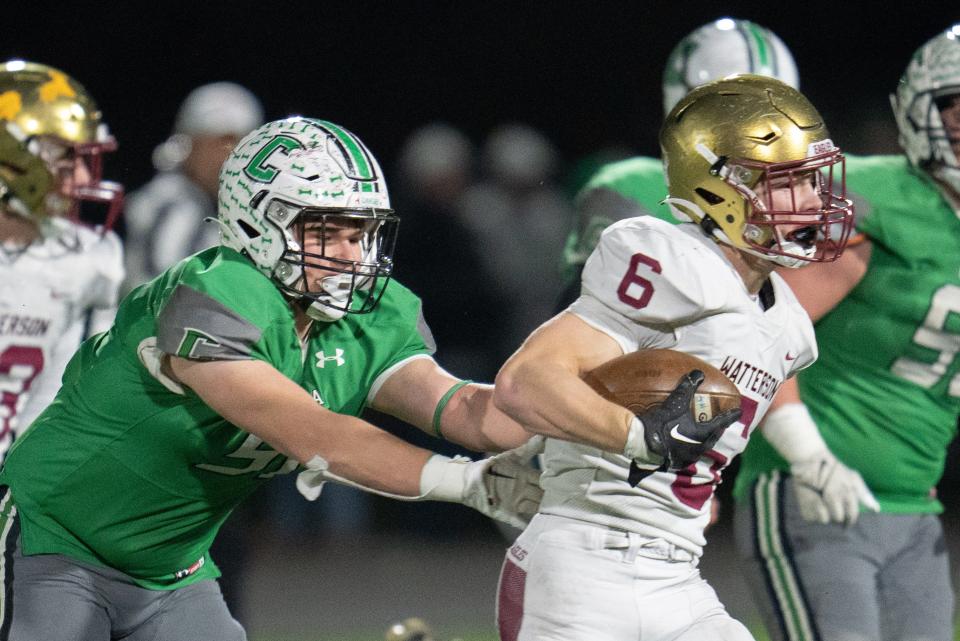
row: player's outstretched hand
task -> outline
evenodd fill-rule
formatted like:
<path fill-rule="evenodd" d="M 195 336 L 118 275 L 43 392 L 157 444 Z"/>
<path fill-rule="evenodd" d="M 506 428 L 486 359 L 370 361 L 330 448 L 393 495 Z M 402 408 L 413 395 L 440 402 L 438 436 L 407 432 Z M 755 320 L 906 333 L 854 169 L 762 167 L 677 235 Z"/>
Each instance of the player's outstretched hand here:
<path fill-rule="evenodd" d="M 530 462 L 533 457 L 543 452 L 545 441 L 543 436 L 534 436 L 524 445 L 478 461 L 468 463 L 469 467 L 466 471 L 462 503 L 492 517 L 515 527 L 524 528 L 538 511 L 543 492 L 539 484 L 540 470 L 533 467 Z"/>
<path fill-rule="evenodd" d="M 692 410 L 692 398 L 705 377 L 701 370 L 693 370 L 687 374 L 663 402 L 651 409 L 636 416 L 642 424 L 644 439 L 648 452 L 661 458 L 666 469 L 677 470 L 682 469 L 695 462 L 720 439 L 725 429 L 740 418 L 741 412 L 739 408 L 726 411 L 708 421 L 698 422 Z M 649 460 L 637 462 L 650 464 Z"/>
<path fill-rule="evenodd" d="M 794 479 L 794 488 L 801 514 L 805 520 L 826 524 L 832 522 L 851 525 L 858 520 L 861 504 L 872 511 L 879 511 L 880 506 L 858 472 L 846 466 L 828 451 L 824 451 L 819 456 L 795 463 L 791 467 L 791 474 Z"/>

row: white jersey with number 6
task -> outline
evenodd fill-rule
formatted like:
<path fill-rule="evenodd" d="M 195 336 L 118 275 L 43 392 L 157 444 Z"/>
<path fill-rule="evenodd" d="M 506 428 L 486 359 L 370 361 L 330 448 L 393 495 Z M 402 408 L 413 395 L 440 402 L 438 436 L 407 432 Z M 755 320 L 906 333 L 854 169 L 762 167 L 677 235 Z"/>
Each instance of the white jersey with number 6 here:
<path fill-rule="evenodd" d="M 112 232 L 103 233 L 57 220 L 59 229 L 56 234 L 43 237 L 24 249 L 0 248 L 0 461 L 12 442 L 52 400 L 60 386 L 63 369 L 86 334 L 106 330 L 113 320 L 119 287 L 124 275 L 120 239 Z"/>
<path fill-rule="evenodd" d="M 644 537 L 661 538 L 696 555 L 701 553 L 714 490 L 730 460 L 744 449 L 751 432 L 758 424 L 783 380 L 814 361 L 817 355 L 812 323 L 784 281 L 774 272 L 758 297 L 753 297 L 719 247 L 692 224 L 674 225 L 649 216 L 623 220 L 609 227 L 584 267 L 581 297 L 567 310 L 617 340 L 625 353 L 647 348 L 668 348 L 691 354 L 722 370 L 737 386 L 742 396 L 742 416 L 698 462 L 679 472 L 655 472 L 633 488 L 628 485 L 629 459 L 591 447 L 549 439 L 544 456 L 542 512 L 638 533 Z"/>

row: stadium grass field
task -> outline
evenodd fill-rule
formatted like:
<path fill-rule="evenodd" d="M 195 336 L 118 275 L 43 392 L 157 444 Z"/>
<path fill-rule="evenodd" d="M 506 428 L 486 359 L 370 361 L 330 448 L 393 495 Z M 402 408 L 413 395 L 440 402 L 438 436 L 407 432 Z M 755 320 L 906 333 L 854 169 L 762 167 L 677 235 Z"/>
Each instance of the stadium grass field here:
<path fill-rule="evenodd" d="M 436 641 L 498 641 L 494 621 L 497 580 L 507 542 L 506 537 L 489 530 L 452 540 L 392 535 L 315 535 L 304 540 L 281 540 L 267 531 L 256 532 L 259 541 L 243 585 L 244 621 L 250 641 L 382 641 L 389 626 L 410 616 L 422 617 L 433 627 Z M 723 520 L 708 532 L 708 544 L 700 566 L 701 574 L 710 582 L 731 614 L 747 624 L 758 641 L 770 641 L 760 625 L 759 615 L 739 571 L 729 520 Z M 960 575 L 960 525 L 948 518 L 944 520 L 954 579 Z M 953 641 L 960 641 L 960 621 L 958 617 Z"/>
<path fill-rule="evenodd" d="M 249 641 L 383 641 L 384 633 L 360 634 L 356 636 L 332 636 L 298 637 L 294 638 L 266 636 L 251 637 Z M 464 632 L 452 637 L 437 637 L 435 641 L 500 641 L 495 632 Z M 751 629 L 756 641 L 769 641 L 769 637 L 762 631 Z M 960 622 L 959 620 L 954 637 L 954 641 L 960 641 Z"/>

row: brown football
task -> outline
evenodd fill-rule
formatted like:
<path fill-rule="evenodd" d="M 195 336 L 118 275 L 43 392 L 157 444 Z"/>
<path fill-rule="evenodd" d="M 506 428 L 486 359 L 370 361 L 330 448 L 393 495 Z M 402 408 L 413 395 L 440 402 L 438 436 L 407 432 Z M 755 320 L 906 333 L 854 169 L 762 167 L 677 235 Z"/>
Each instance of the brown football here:
<path fill-rule="evenodd" d="M 721 371 L 696 357 L 682 352 L 665 349 L 646 349 L 616 357 L 589 372 L 582 378 L 601 396 L 636 413 L 641 413 L 664 400 L 677 386 L 684 375 L 695 369 L 703 371 L 705 378 L 693 399 L 694 410 L 699 422 L 706 421 L 724 411 L 740 407 L 740 395 L 735 385 Z"/>

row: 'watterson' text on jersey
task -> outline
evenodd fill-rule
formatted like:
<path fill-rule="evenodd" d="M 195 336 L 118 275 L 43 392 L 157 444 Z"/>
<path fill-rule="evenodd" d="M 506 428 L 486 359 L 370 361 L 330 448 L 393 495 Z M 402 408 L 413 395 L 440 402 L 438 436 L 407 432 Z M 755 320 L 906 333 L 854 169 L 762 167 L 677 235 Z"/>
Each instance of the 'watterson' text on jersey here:
<path fill-rule="evenodd" d="M 770 402 L 782 383 L 781 379 L 762 369 L 743 360 L 728 355 L 723 361 L 719 369 L 741 389 L 748 390 L 755 393 L 764 399 Z"/>

